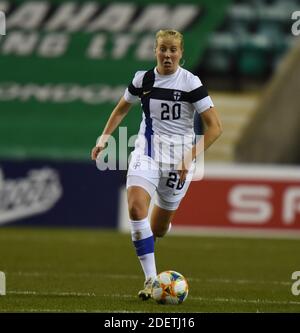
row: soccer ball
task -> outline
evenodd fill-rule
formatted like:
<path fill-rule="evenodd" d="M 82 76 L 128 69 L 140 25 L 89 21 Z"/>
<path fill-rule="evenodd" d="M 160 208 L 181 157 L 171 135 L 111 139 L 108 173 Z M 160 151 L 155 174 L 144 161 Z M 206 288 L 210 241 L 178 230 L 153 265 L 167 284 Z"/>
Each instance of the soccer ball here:
<path fill-rule="evenodd" d="M 188 295 L 188 285 L 187 281 L 183 275 L 175 271 L 170 270 L 168 271 L 164 271 L 157 275 L 152 284 L 152 298 L 160 304 L 179 304 L 184 302 Z"/>

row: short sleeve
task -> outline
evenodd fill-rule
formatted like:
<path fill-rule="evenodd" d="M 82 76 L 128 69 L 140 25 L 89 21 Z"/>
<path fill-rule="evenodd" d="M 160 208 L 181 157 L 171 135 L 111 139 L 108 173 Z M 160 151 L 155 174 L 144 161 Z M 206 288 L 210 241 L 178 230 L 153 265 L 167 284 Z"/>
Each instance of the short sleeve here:
<path fill-rule="evenodd" d="M 142 83 L 145 72 L 146 71 L 137 71 L 132 81 L 126 89 L 123 98 L 129 103 L 133 103 L 137 101 L 141 93 L 142 89 Z"/>
<path fill-rule="evenodd" d="M 193 75 L 190 82 L 191 83 L 189 95 L 189 100 L 193 105 L 197 112 L 200 113 L 212 107 L 214 107 L 214 105 L 211 98 L 208 94 L 207 90 L 205 88 L 202 84 L 201 80 L 197 76 Z"/>

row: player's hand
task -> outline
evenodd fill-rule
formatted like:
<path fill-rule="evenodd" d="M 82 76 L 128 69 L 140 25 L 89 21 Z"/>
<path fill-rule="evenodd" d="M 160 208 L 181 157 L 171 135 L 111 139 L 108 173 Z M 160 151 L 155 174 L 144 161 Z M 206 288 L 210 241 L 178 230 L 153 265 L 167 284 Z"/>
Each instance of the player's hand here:
<path fill-rule="evenodd" d="M 187 174 L 190 168 L 191 164 L 189 161 L 181 161 L 178 165 L 177 167 L 179 178 L 180 183 L 183 183 L 186 179 Z"/>
<path fill-rule="evenodd" d="M 96 145 L 92 150 L 91 154 L 91 158 L 92 160 L 96 160 L 98 156 L 101 152 L 103 149 L 104 151 L 105 146 L 100 145 L 102 146 L 100 146 Z"/>
<path fill-rule="evenodd" d="M 187 177 L 188 170 L 184 169 L 178 171 L 179 173 L 179 182 L 182 183 L 186 180 L 186 175 Z"/>

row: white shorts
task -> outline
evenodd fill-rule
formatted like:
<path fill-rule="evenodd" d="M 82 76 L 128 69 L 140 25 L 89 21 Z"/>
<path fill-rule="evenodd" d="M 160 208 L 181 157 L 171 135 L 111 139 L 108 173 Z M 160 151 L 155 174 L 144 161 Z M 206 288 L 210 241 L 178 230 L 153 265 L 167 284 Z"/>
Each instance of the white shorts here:
<path fill-rule="evenodd" d="M 156 193 L 155 203 L 160 207 L 167 210 L 176 210 L 186 193 L 191 182 L 194 168 L 193 164 L 187 175 L 187 179 L 183 184 L 179 182 L 178 172 L 174 166 L 160 164 L 148 156 L 132 152 L 127 175 L 127 182 L 126 187 L 135 186 L 139 186 L 145 189 L 151 197 Z"/>

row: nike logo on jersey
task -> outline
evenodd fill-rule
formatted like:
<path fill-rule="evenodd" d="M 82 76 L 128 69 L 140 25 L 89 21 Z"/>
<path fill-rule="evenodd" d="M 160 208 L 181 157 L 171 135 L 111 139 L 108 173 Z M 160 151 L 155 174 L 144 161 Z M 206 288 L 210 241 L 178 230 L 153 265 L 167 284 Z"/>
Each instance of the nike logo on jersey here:
<path fill-rule="evenodd" d="M 143 91 L 143 95 L 149 94 L 151 91 Z"/>

